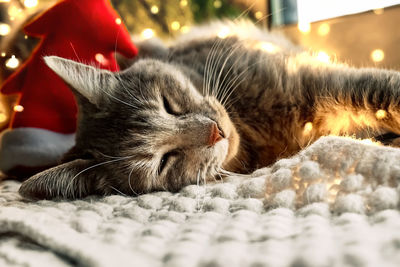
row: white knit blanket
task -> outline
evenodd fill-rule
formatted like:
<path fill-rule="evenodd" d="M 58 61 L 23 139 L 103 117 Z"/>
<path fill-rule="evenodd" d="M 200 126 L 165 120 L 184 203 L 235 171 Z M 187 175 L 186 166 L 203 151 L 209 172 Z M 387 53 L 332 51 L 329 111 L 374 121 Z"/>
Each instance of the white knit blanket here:
<path fill-rule="evenodd" d="M 17 182 L 7 181 L 0 183 L 0 266 L 147 266 L 151 267 L 164 266 L 245 267 L 278 266 L 400 266 L 400 214 L 398 209 L 400 188 L 400 149 L 368 144 L 348 138 L 324 137 L 292 158 L 280 160 L 270 168 L 260 169 L 247 177 L 228 177 L 224 183 L 188 186 L 176 194 L 160 192 L 134 197 L 126 197 L 118 195 L 103 197 L 92 197 L 81 200 L 56 202 L 50 201 L 29 202 L 21 199 L 16 192 L 19 186 Z"/>

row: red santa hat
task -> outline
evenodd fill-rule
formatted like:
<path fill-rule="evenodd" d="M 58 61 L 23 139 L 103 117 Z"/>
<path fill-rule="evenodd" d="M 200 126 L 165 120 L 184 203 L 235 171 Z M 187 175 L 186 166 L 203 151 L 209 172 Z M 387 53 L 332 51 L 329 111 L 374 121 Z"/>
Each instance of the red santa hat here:
<path fill-rule="evenodd" d="M 13 114 L 9 128 L 2 134 L 0 142 L 0 170 L 6 173 L 12 174 L 14 170 L 25 166 L 27 170 L 39 169 L 57 164 L 63 154 L 69 150 L 74 144 L 74 133 L 76 129 L 76 120 L 77 106 L 73 95 L 68 87 L 43 61 L 43 56 L 55 55 L 89 64 L 93 64 L 100 68 L 115 71 L 119 70 L 114 53 L 118 52 L 127 57 L 134 57 L 138 51 L 132 42 L 129 34 L 108 0 L 63 0 L 36 18 L 24 28 L 27 34 L 41 38 L 41 41 L 27 61 L 21 66 L 19 70 L 9 77 L 0 90 L 4 94 L 19 94 L 18 103 L 24 111 L 18 110 Z"/>

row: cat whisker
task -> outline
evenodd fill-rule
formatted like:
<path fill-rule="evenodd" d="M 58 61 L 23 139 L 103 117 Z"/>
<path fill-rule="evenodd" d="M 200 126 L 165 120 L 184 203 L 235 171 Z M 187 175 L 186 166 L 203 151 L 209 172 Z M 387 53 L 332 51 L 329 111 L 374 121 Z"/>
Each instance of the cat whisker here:
<path fill-rule="evenodd" d="M 131 182 L 131 177 L 134 170 L 134 167 L 133 167 L 130 172 L 128 176 L 128 183 L 129 187 L 134 195 L 136 196 L 140 195 L 133 189 Z"/>
<path fill-rule="evenodd" d="M 117 162 L 128 158 L 132 158 L 134 156 L 128 156 L 130 157 L 126 157 L 115 159 L 112 160 L 99 163 L 86 168 L 79 172 L 74 176 L 71 179 L 69 183 L 66 187 L 66 191 L 72 193 L 73 197 L 75 197 L 75 191 L 74 191 L 72 186 L 78 176 L 87 171 L 96 167 L 111 163 Z"/>
<path fill-rule="evenodd" d="M 109 186 L 110 188 L 114 190 L 118 193 L 126 197 L 128 197 L 128 195 L 122 192 L 116 188 L 112 186 Z"/>

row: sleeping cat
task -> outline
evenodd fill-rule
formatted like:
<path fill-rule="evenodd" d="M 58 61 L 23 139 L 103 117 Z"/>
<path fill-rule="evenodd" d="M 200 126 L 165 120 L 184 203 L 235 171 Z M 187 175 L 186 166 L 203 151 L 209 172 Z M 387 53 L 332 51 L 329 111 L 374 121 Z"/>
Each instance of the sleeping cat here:
<path fill-rule="evenodd" d="M 168 46 L 156 41 L 147 41 L 138 44 L 140 56 L 130 67 L 118 73 L 113 73 L 80 63 L 53 56 L 45 57 L 46 64 L 69 84 L 77 99 L 79 110 L 76 144 L 65 156 L 62 164 L 33 176 L 23 183 L 20 189 L 21 196 L 35 199 L 78 198 L 93 194 L 105 195 L 115 193 L 134 195 L 157 190 L 179 191 L 183 186 L 201 181 L 216 179 L 229 172 L 248 173 L 260 167 L 269 165 L 279 158 L 290 156 L 323 135 L 356 135 L 364 137 L 389 131 L 400 133 L 399 114 L 400 72 L 375 69 L 356 69 L 342 64 L 321 62 L 313 53 L 295 46 L 283 38 L 266 32 L 247 22 L 216 22 L 206 26 L 197 27 Z"/>

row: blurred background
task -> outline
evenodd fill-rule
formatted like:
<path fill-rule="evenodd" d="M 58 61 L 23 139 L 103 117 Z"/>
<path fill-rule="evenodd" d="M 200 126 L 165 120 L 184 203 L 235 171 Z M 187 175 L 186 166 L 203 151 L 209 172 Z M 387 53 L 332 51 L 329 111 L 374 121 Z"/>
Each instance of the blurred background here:
<path fill-rule="evenodd" d="M 111 0 L 112 4 L 119 14 L 130 32 L 144 38 L 149 38 L 156 36 L 163 38 L 170 38 L 188 31 L 195 24 L 219 18 L 236 18 L 240 16 L 249 19 L 270 30 L 283 33 L 295 43 L 316 51 L 321 60 L 328 60 L 333 59 L 344 62 L 354 66 L 387 68 L 400 70 L 400 0 Z M 11 74 L 27 59 L 39 40 L 23 34 L 22 26 L 33 17 L 56 2 L 55 0 L 0 0 L 0 85 Z M 15 104 L 16 96 L 0 96 L 0 130 L 7 126 L 11 111 L 23 112 L 23 107 Z"/>

